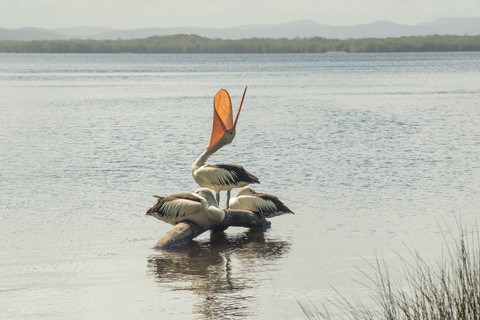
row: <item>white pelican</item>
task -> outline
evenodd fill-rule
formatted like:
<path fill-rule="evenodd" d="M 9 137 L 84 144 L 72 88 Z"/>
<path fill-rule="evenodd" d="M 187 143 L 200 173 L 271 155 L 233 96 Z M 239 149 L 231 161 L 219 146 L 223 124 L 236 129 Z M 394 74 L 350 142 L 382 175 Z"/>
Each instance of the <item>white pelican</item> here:
<path fill-rule="evenodd" d="M 269 194 L 261 193 L 256 193 L 252 188 L 248 187 L 242 187 L 237 193 L 235 197 L 230 200 L 230 209 L 247 210 L 252 212 L 257 213 L 265 217 L 273 217 L 288 213 L 295 214 L 288 207 L 275 196 Z"/>
<path fill-rule="evenodd" d="M 209 144 L 205 152 L 200 155 L 193 164 L 191 170 L 194 178 L 198 185 L 205 188 L 209 188 L 215 191 L 217 203 L 220 204 L 220 191 L 227 190 L 227 197 L 226 206 L 229 206 L 230 193 L 231 189 L 245 186 L 254 183 L 259 183 L 259 179 L 240 166 L 231 164 L 205 164 L 209 157 L 224 146 L 232 142 L 236 133 L 236 126 L 246 92 L 247 86 L 244 91 L 238 112 L 234 123 L 230 96 L 226 90 L 222 89 L 217 92 L 214 99 L 214 110 L 212 130 Z"/>
<path fill-rule="evenodd" d="M 146 215 L 150 215 L 160 220 L 173 225 L 186 220 L 194 222 L 200 226 L 204 226 L 220 222 L 224 219 L 225 215 L 224 211 L 218 207 L 212 192 L 211 190 L 205 188 L 201 188 L 192 193 L 176 194 L 164 197 L 154 196 L 154 197 L 158 198 L 157 204 L 148 210 Z"/>

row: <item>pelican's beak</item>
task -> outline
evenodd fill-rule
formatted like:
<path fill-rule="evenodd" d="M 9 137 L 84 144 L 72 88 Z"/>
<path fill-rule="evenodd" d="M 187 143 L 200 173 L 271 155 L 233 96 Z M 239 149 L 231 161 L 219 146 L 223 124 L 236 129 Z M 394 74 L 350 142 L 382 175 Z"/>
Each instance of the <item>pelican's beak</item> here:
<path fill-rule="evenodd" d="M 243 103 L 247 88 L 247 85 L 244 90 L 240 104 L 233 126 L 234 130 L 236 127 L 236 126 L 239 116 Z"/>
<path fill-rule="evenodd" d="M 235 122 L 233 122 L 233 114 L 231 100 L 228 93 L 224 88 L 218 91 L 214 98 L 214 109 L 212 130 L 209 144 L 208 149 L 215 145 L 224 135 L 228 130 L 235 130 L 238 119 L 243 103 L 247 87 L 246 87 L 243 94 L 240 106 L 235 119 Z"/>

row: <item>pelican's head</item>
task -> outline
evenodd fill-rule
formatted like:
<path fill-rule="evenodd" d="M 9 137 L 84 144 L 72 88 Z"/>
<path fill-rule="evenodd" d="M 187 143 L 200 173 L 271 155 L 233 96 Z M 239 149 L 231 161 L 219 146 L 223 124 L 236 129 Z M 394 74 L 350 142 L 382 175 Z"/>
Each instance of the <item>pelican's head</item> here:
<path fill-rule="evenodd" d="M 218 205 L 215 198 L 213 193 L 210 189 L 206 188 L 200 188 L 195 191 L 195 194 L 206 199 L 210 206 L 213 206 L 218 207 Z"/>
<path fill-rule="evenodd" d="M 256 193 L 255 190 L 247 186 L 240 188 L 237 193 L 236 196 L 238 196 L 250 194 L 254 194 Z"/>
<path fill-rule="evenodd" d="M 223 89 L 219 90 L 215 96 L 214 101 L 214 110 L 212 130 L 209 144 L 207 149 L 211 149 L 215 146 L 223 146 L 231 143 L 235 137 L 236 131 L 236 126 L 242 106 L 247 87 L 246 87 L 244 91 L 240 105 L 234 123 L 233 120 L 233 114 L 231 100 L 227 91 Z"/>
<path fill-rule="evenodd" d="M 221 221 L 225 218 L 225 211 L 219 208 L 215 198 L 212 191 L 210 189 L 204 188 L 200 188 L 195 191 L 195 194 L 206 199 L 209 205 L 208 212 L 206 216 L 207 221 L 208 219 L 208 224 L 213 224 L 217 223 Z"/>
<path fill-rule="evenodd" d="M 231 128 L 233 129 L 227 130 L 223 133 L 222 134 L 216 142 L 213 142 L 211 138 L 211 140 L 208 149 L 212 149 L 217 146 L 221 147 L 229 144 L 233 142 L 234 138 L 235 138 L 236 132 L 235 128 Z"/>

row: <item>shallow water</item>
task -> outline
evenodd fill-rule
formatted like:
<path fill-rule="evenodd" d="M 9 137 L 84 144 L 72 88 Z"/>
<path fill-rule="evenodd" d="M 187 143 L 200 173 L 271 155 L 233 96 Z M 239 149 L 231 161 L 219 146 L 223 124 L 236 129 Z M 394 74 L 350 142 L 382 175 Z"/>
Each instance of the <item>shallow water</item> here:
<path fill-rule="evenodd" d="M 0 54 L 0 319 L 103 319 L 107 318 L 178 319 L 303 319 L 297 300 L 319 304 L 336 295 L 331 285 L 345 294 L 368 298 L 368 290 L 353 280 L 365 280 L 356 267 L 367 270 L 376 253 L 395 265 L 396 255 L 414 247 L 427 257 L 441 256 L 442 239 L 439 227 L 456 229 L 456 218 L 468 225 L 474 224 L 480 203 L 480 53 L 445 53 L 431 54 L 267 55 L 42 55 Z M 229 90 L 236 110 L 245 84 L 248 89 L 234 142 L 214 155 L 210 162 L 239 163 L 261 179 L 255 190 L 275 194 L 297 214 L 272 218 L 272 228 L 265 233 L 234 228 L 212 238 L 206 233 L 184 249 L 172 252 L 153 250 L 154 243 L 171 227 L 143 214 L 155 201 L 150 195 L 165 195 L 196 190 L 189 167 L 209 142 L 213 96 L 221 87 Z"/>

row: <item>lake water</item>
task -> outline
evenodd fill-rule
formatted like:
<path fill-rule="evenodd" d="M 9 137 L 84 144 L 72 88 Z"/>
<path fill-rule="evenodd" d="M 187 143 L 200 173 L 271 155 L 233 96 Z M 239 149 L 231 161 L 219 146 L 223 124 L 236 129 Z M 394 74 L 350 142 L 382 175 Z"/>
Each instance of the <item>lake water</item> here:
<path fill-rule="evenodd" d="M 480 53 L 426 53 L 418 54 L 240 55 L 45 55 L 0 54 L 0 319 L 304 319 L 297 300 L 318 305 L 337 295 L 332 286 L 344 294 L 368 300 L 368 290 L 356 281 L 367 282 L 357 268 L 368 272 L 377 254 L 394 266 L 399 264 L 397 255 L 414 248 L 427 257 L 440 257 L 443 243 L 440 228 L 455 228 L 460 216 L 464 225 L 473 225 L 480 206 Z M 172 227 L 143 213 L 156 202 L 151 196 L 195 191 L 196 187 L 189 166 L 206 147 L 210 133 L 213 95 L 222 87 L 229 91 L 236 111 L 245 85 L 248 89 L 234 142 L 210 158 L 211 163 L 238 163 L 261 179 L 255 190 L 276 195 L 297 214 L 272 218 L 272 228 L 264 233 L 235 227 L 211 238 L 207 232 L 181 251 L 161 251 L 153 249 L 155 242 Z"/>

